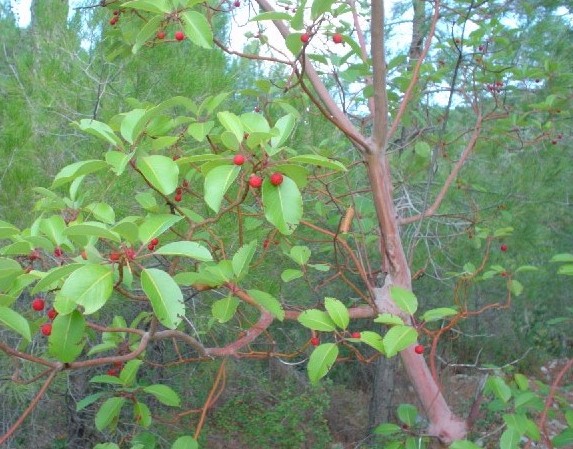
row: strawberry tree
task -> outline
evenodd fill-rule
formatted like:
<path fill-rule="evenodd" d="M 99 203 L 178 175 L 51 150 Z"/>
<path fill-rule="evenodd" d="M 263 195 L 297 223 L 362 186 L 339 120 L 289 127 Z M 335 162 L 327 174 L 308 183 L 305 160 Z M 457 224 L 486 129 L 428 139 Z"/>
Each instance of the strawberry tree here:
<path fill-rule="evenodd" d="M 386 60 L 384 1 L 363 4 L 328 0 L 302 1 L 293 14 L 278 11 L 266 0 L 256 0 L 260 13 L 251 19 L 261 30 L 257 38 L 272 51 L 239 55 L 286 67 L 290 79 L 280 85 L 261 83 L 257 96 L 266 100 L 262 109 L 241 113 L 229 107 L 231 91 L 197 101 L 178 95 L 155 105 L 143 104 L 106 121 L 83 119 L 71 125 L 94 138 L 94 158 L 75 162 L 60 169 L 50 188 L 38 188 L 37 219 L 25 230 L 0 221 L 0 324 L 21 338 L 18 343 L 0 342 L 0 349 L 10 356 L 46 367 L 44 383 L 32 405 L 0 441 L 9 439 L 61 372 L 97 367 L 108 369 L 90 380 L 106 388 L 81 400 L 77 408 L 96 407 L 95 423 L 97 430 L 112 430 L 127 418 L 145 430 L 154 423 L 150 400 L 169 408 L 188 407 L 172 385 L 139 382 L 151 342 L 171 342 L 174 359 L 181 363 L 208 362 L 229 356 L 258 358 L 284 355 L 273 334 L 276 322 L 296 321 L 309 337 L 289 354 L 309 353 L 308 376 L 315 384 L 328 373 L 343 349 L 361 362 L 400 355 L 429 423 L 424 434 L 460 448 L 474 447 L 465 440 L 469 423 L 452 412 L 440 389 L 434 357 L 440 338 L 461 320 L 493 308 L 505 308 L 524 290 L 517 277 L 534 266 L 512 267 L 489 263 L 493 244 L 511 235 L 512 226 L 472 229 L 473 245 L 480 250 L 481 261 L 467 262 L 456 276 L 461 286 L 482 281 L 505 282 L 507 297 L 477 310 L 462 301 L 440 308 L 423 307 L 423 293 L 413 294 L 411 262 L 400 231 L 435 216 L 470 156 L 481 147 L 483 130 L 510 126 L 498 112 L 506 84 L 480 69 L 486 62 L 466 64 L 458 61 L 455 70 L 490 87 L 461 92 L 467 120 L 464 130 L 441 130 L 433 149 L 427 140 L 410 140 L 413 149 L 405 159 L 393 159 L 395 142 L 403 126 L 421 119 L 411 107 L 420 101 L 420 88 L 441 79 L 428 61 L 443 8 L 439 0 L 428 5 L 425 41 L 411 50 L 409 59 Z M 229 14 L 228 3 L 209 4 L 191 0 L 102 1 L 100 6 L 113 10 L 114 53 L 152 51 L 156 45 L 190 45 L 236 53 L 212 32 L 216 14 Z M 337 134 L 325 144 L 309 147 L 296 138 L 308 118 L 281 97 L 295 89 L 305 94 L 304 107 L 318 111 Z M 439 190 L 429 190 L 417 213 L 398 213 L 393 191 L 399 176 L 417 177 L 422 171 L 429 186 L 436 171 Z M 134 200 L 128 214 L 106 202 L 105 185 L 125 185 L 124 196 Z M 371 194 L 371 207 L 363 207 L 357 219 L 351 181 Z M 194 431 L 173 441 L 172 449 L 197 447 L 203 419 Z M 337 87 L 327 83 L 330 64 L 343 93 L 360 85 L 352 101 L 334 99 Z M 287 284 L 299 280 L 309 284 L 309 298 L 290 298 Z M 32 294 L 54 311 L 48 318 L 23 302 Z M 267 23 L 278 31 L 285 48 L 276 49 L 263 34 Z M 343 286 L 346 298 L 320 294 L 320 288 L 335 282 Z M 463 42 L 457 37 L 452 43 L 437 45 L 433 52 L 462 51 Z M 211 336 L 215 327 L 232 322 L 236 325 L 222 340 Z M 398 417 L 409 426 L 417 421 L 411 407 L 402 406 Z M 516 424 L 507 438 L 536 435 L 528 424 L 521 430 Z M 471 39 L 478 41 L 499 25 L 489 21 Z M 385 332 L 361 329 L 360 320 L 382 324 Z M 355 153 L 336 152 L 336 141 L 343 140 Z M 29 343 L 39 339 L 43 352 L 34 354 Z M 322 40 L 343 49 L 341 53 L 317 44 Z M 379 427 L 380 434 L 395 433 L 395 426 Z M 422 340 L 431 341 L 427 364 Z M 101 443 L 97 449 L 119 448 L 117 443 Z M 132 447 L 147 447 L 133 434 Z M 287 266 L 273 279 L 266 273 Z M 517 82 L 532 75 L 514 73 Z M 450 153 L 438 167 L 437 156 Z M 406 67 L 404 73 L 394 74 L 395 67 Z M 369 18 L 369 35 L 363 30 Z M 492 391 L 501 381 L 491 381 Z"/>

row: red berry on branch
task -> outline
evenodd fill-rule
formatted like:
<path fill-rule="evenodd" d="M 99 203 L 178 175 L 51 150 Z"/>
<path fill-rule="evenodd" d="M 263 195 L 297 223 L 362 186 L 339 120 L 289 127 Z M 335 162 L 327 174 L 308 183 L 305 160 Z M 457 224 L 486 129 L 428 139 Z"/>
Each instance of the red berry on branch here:
<path fill-rule="evenodd" d="M 51 308 L 53 309 L 48 310 L 47 315 L 49 319 L 53 321 L 56 317 L 57 317 L 58 313 L 55 309 Z"/>
<path fill-rule="evenodd" d="M 275 186 L 279 186 L 283 181 L 283 175 L 277 171 L 270 176 L 270 180 L 271 184 Z"/>
<path fill-rule="evenodd" d="M 157 238 L 153 238 L 150 242 L 153 246 L 157 246 L 159 242 L 159 239 Z"/>
<path fill-rule="evenodd" d="M 361 337 L 361 333 L 359 332 L 352 332 L 351 334 L 351 338 L 353 338 L 360 339 Z"/>
<path fill-rule="evenodd" d="M 41 333 L 45 336 L 50 336 L 52 331 L 52 324 L 50 323 L 44 323 L 40 328 Z"/>
<path fill-rule="evenodd" d="M 117 377 L 119 373 L 119 371 L 118 370 L 114 368 L 111 368 L 107 370 L 107 375 Z"/>
<path fill-rule="evenodd" d="M 109 255 L 109 260 L 113 262 L 118 261 L 120 260 L 121 254 L 117 252 L 111 252 Z"/>
<path fill-rule="evenodd" d="M 161 30 L 156 33 L 156 37 L 157 39 L 161 39 L 161 40 L 165 38 L 166 35 L 164 31 L 162 30 Z"/>
<path fill-rule="evenodd" d="M 112 27 L 113 26 L 118 22 L 118 18 L 117 16 L 113 16 L 109 21 L 109 23 Z"/>
<path fill-rule="evenodd" d="M 301 42 L 305 44 L 309 42 L 310 38 L 310 34 L 306 33 L 305 33 L 300 36 L 300 38 Z"/>
<path fill-rule="evenodd" d="M 62 249 L 59 246 L 55 248 L 53 253 L 55 257 L 60 258 L 58 257 L 62 257 L 63 253 Z"/>
<path fill-rule="evenodd" d="M 332 39 L 335 44 L 339 44 L 343 42 L 343 38 L 342 34 L 338 33 L 335 33 L 332 38 Z"/>
<path fill-rule="evenodd" d="M 508 246 L 506 244 L 502 244 L 500 247 L 500 249 L 502 252 L 506 252 L 508 250 Z"/>
<path fill-rule="evenodd" d="M 155 245 L 154 245 L 150 243 L 149 243 L 147 247 L 149 251 L 154 251 L 155 247 Z"/>
<path fill-rule="evenodd" d="M 253 188 L 257 188 L 257 189 L 261 187 L 263 181 L 261 177 L 254 174 L 252 174 L 249 179 L 249 185 Z"/>
<path fill-rule="evenodd" d="M 245 156 L 241 154 L 236 154 L 233 159 L 233 163 L 236 165 L 240 166 L 244 164 L 246 160 Z"/>
<path fill-rule="evenodd" d="M 176 31 L 174 35 L 175 39 L 178 41 L 183 41 L 185 38 L 185 36 L 183 32 L 181 31 Z"/>
<path fill-rule="evenodd" d="M 320 339 L 317 337 L 312 337 L 310 340 L 311 345 L 314 346 L 318 346 L 320 343 Z"/>
<path fill-rule="evenodd" d="M 424 346 L 419 344 L 415 346 L 414 350 L 416 354 L 422 354 L 424 351 Z"/>
<path fill-rule="evenodd" d="M 36 298 L 32 301 L 31 305 L 33 310 L 37 311 L 41 311 L 43 310 L 45 306 L 45 302 L 44 299 L 40 298 Z"/>

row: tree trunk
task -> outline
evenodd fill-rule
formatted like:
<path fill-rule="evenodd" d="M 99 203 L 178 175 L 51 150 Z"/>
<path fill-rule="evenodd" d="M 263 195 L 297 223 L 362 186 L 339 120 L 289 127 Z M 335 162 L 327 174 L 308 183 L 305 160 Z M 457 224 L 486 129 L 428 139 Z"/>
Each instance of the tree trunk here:
<path fill-rule="evenodd" d="M 371 433 L 374 428 L 381 423 L 392 421 L 394 409 L 393 409 L 395 381 L 395 377 L 398 366 L 398 358 L 393 358 L 379 357 L 373 366 L 374 372 L 374 376 L 369 407 L 368 433 Z"/>

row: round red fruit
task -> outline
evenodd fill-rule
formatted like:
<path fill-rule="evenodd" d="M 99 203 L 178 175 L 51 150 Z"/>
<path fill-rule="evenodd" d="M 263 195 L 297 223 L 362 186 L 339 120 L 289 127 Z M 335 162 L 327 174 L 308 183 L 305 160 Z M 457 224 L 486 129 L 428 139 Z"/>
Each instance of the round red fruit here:
<path fill-rule="evenodd" d="M 118 261 L 119 261 L 121 256 L 120 253 L 116 252 L 111 252 L 109 255 L 109 260 L 113 262 Z"/>
<path fill-rule="evenodd" d="M 147 247 L 149 251 L 154 251 L 155 247 L 156 246 L 151 243 L 149 243 Z"/>
<path fill-rule="evenodd" d="M 277 171 L 270 176 L 270 180 L 271 184 L 275 186 L 279 186 L 283 181 L 283 175 Z"/>
<path fill-rule="evenodd" d="M 128 259 L 131 260 L 135 259 L 136 255 L 136 251 L 132 248 L 126 248 L 125 253 Z"/>
<path fill-rule="evenodd" d="M 62 249 L 60 247 L 56 247 L 53 253 L 55 257 L 62 257 L 63 253 Z"/>
<path fill-rule="evenodd" d="M 508 250 L 508 246 L 506 244 L 502 244 L 500 247 L 500 249 L 502 252 L 506 252 Z"/>
<path fill-rule="evenodd" d="M 176 194 L 174 198 L 174 199 L 176 202 L 180 202 L 182 199 L 182 195 L 180 194 Z"/>
<path fill-rule="evenodd" d="M 233 159 L 233 163 L 236 165 L 240 166 L 244 164 L 246 160 L 245 156 L 241 154 L 236 154 Z"/>
<path fill-rule="evenodd" d="M 44 323 L 40 328 L 41 333 L 45 336 L 50 336 L 52 331 L 52 324 L 50 323 Z"/>
<path fill-rule="evenodd" d="M 423 353 L 425 348 L 424 347 L 423 345 L 416 345 L 414 349 L 415 353 L 417 354 L 421 354 Z"/>
<path fill-rule="evenodd" d="M 153 238 L 150 242 L 153 246 L 157 246 L 159 242 L 159 239 L 157 238 Z"/>
<path fill-rule="evenodd" d="M 157 39 L 161 39 L 161 40 L 165 38 L 166 35 L 164 31 L 161 30 L 156 33 L 156 37 Z"/>
<path fill-rule="evenodd" d="M 181 41 L 185 39 L 185 36 L 183 32 L 181 31 L 176 31 L 174 35 L 174 36 L 177 41 Z"/>
<path fill-rule="evenodd" d="M 248 180 L 250 186 L 257 189 L 261 187 L 263 181 L 261 177 L 253 174 L 253 175 L 250 176 L 249 181 Z"/>
<path fill-rule="evenodd" d="M 107 370 L 107 375 L 117 377 L 119 373 L 117 369 L 113 368 L 111 368 Z"/>
<path fill-rule="evenodd" d="M 320 339 L 317 337 L 312 337 L 310 340 L 311 345 L 314 346 L 318 346 L 320 343 Z"/>
<path fill-rule="evenodd" d="M 36 298 L 32 301 L 31 305 L 33 310 L 37 311 L 41 311 L 44 310 L 45 304 L 45 303 L 44 299 L 40 298 Z"/>
<path fill-rule="evenodd" d="M 124 362 L 120 361 L 115 361 L 117 362 L 113 362 L 113 366 L 117 368 L 123 368 L 124 364 Z"/>
<path fill-rule="evenodd" d="M 305 33 L 300 36 L 300 38 L 301 42 L 305 44 L 309 42 L 310 38 L 310 35 L 307 33 Z"/>
<path fill-rule="evenodd" d="M 342 34 L 338 33 L 335 33 L 332 38 L 332 39 L 335 44 L 339 44 L 343 42 L 343 38 Z"/>
<path fill-rule="evenodd" d="M 240 7 L 241 5 L 240 1 L 238 0 L 237 0 L 232 4 L 236 7 Z"/>
<path fill-rule="evenodd" d="M 352 332 L 351 335 L 352 338 L 360 339 L 361 337 L 361 333 L 359 332 Z"/>
<path fill-rule="evenodd" d="M 47 315 L 49 319 L 53 321 L 56 317 L 57 317 L 58 313 L 55 309 L 51 308 L 53 309 L 48 310 Z"/>
<path fill-rule="evenodd" d="M 118 18 L 117 16 L 113 16 L 109 21 L 109 24 L 113 26 L 114 25 L 118 22 Z"/>

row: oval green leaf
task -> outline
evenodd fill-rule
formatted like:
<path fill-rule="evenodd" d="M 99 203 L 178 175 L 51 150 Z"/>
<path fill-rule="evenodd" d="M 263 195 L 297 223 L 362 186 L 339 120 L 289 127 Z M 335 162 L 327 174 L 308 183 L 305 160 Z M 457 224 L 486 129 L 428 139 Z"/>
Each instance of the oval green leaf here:
<path fill-rule="evenodd" d="M 266 292 L 257 290 L 247 290 L 247 292 L 255 301 L 272 315 L 280 321 L 284 321 L 285 314 L 284 310 L 280 301 L 270 294 Z"/>
<path fill-rule="evenodd" d="M 209 49 L 212 47 L 213 37 L 213 33 L 210 25 L 204 15 L 196 11 L 186 11 L 181 14 L 184 29 L 187 35 L 192 42 L 197 45 L 204 48 Z"/>
<path fill-rule="evenodd" d="M 412 315 L 416 312 L 418 306 L 418 302 L 416 296 L 410 291 L 399 286 L 394 285 L 390 287 L 390 294 L 394 302 L 400 309 L 409 314 Z"/>
<path fill-rule="evenodd" d="M 58 315 L 53 322 L 52 332 L 49 338 L 49 350 L 50 354 L 62 362 L 67 363 L 74 361 L 81 353 L 83 349 L 85 341 L 85 319 L 81 313 L 76 310 L 69 314 L 65 315 Z"/>
<path fill-rule="evenodd" d="M 328 332 L 332 332 L 336 329 L 336 325 L 332 320 L 327 312 L 316 309 L 310 309 L 305 311 L 304 311 L 299 315 L 298 320 L 302 325 L 312 330 Z"/>
<path fill-rule="evenodd" d="M 74 271 L 65 281 L 60 292 L 61 296 L 73 299 L 76 304 L 81 305 L 84 309 L 84 314 L 91 314 L 102 308 L 113 292 L 113 270 L 108 266 L 93 264 L 88 264 Z"/>
<path fill-rule="evenodd" d="M 108 165 L 105 161 L 99 160 L 86 160 L 74 163 L 62 168 L 56 176 L 52 184 L 52 188 L 58 187 L 72 181 L 81 176 L 99 171 L 107 167 Z"/>
<path fill-rule="evenodd" d="M 193 437 L 189 436 L 181 436 L 174 442 L 171 448 L 172 449 L 199 449 L 199 445 L 198 443 Z"/>
<path fill-rule="evenodd" d="M 278 229 L 283 235 L 290 235 L 296 228 L 302 218 L 303 208 L 302 196 L 295 182 L 284 175 L 282 184 L 275 186 L 270 183 L 269 179 L 264 180 L 262 188 L 262 196 L 265 215 L 266 219 Z"/>
<path fill-rule="evenodd" d="M 185 306 L 183 302 L 183 296 L 179 287 L 170 275 L 164 271 L 154 268 L 144 269 L 141 273 L 141 284 L 144 291 L 151 303 L 154 312 L 161 324 L 170 329 L 175 329 L 181 321 L 185 313 Z"/>
<path fill-rule="evenodd" d="M 119 417 L 120 412 L 126 400 L 124 397 L 113 397 L 106 400 L 102 405 L 98 411 L 95 418 L 95 422 L 96 428 L 100 431 L 115 424 Z"/>
<path fill-rule="evenodd" d="M 391 357 L 395 355 L 399 352 L 405 349 L 416 342 L 418 335 L 417 331 L 413 327 L 404 325 L 397 325 L 390 329 L 383 338 L 384 346 L 387 357 Z"/>
<path fill-rule="evenodd" d="M 151 155 L 138 158 L 137 161 L 137 167 L 149 183 L 163 195 L 168 195 L 174 192 L 178 185 L 179 169 L 177 164 L 171 158 L 160 155 Z"/>
<path fill-rule="evenodd" d="M 171 227 L 181 220 L 181 216 L 169 214 L 155 214 L 153 215 L 148 215 L 144 220 L 139 227 L 139 238 L 142 243 L 146 244 L 154 238 L 158 237 Z"/>
<path fill-rule="evenodd" d="M 148 386 L 143 389 L 143 391 L 154 396 L 158 401 L 165 405 L 175 407 L 179 407 L 181 402 L 179 395 L 170 387 L 166 385 L 160 384 L 154 384 Z"/>
<path fill-rule="evenodd" d="M 309 379 L 311 383 L 315 384 L 330 371 L 338 356 L 339 350 L 337 345 L 333 343 L 325 343 L 316 347 L 312 353 L 311 353 L 307 367 Z"/>
<path fill-rule="evenodd" d="M 340 301 L 334 298 L 328 297 L 324 300 L 325 308 L 333 322 L 340 328 L 344 330 L 348 327 L 350 316 L 349 318 L 349 313 L 345 305 Z"/>
<path fill-rule="evenodd" d="M 228 189 L 235 181 L 240 171 L 240 167 L 235 165 L 221 165 L 210 170 L 205 177 L 204 186 L 204 198 L 206 203 L 214 212 L 218 213 L 224 196 Z"/>
<path fill-rule="evenodd" d="M 27 320 L 21 315 L 15 311 L 7 307 L 0 307 L 0 324 L 4 327 L 12 330 L 24 337 L 27 341 L 31 341 L 31 333 L 29 324 Z"/>
<path fill-rule="evenodd" d="M 213 317 L 219 321 L 219 323 L 224 323 L 232 319 L 236 312 L 237 308 L 240 303 L 239 299 L 230 295 L 229 297 L 218 300 L 212 303 L 212 313 Z"/>

